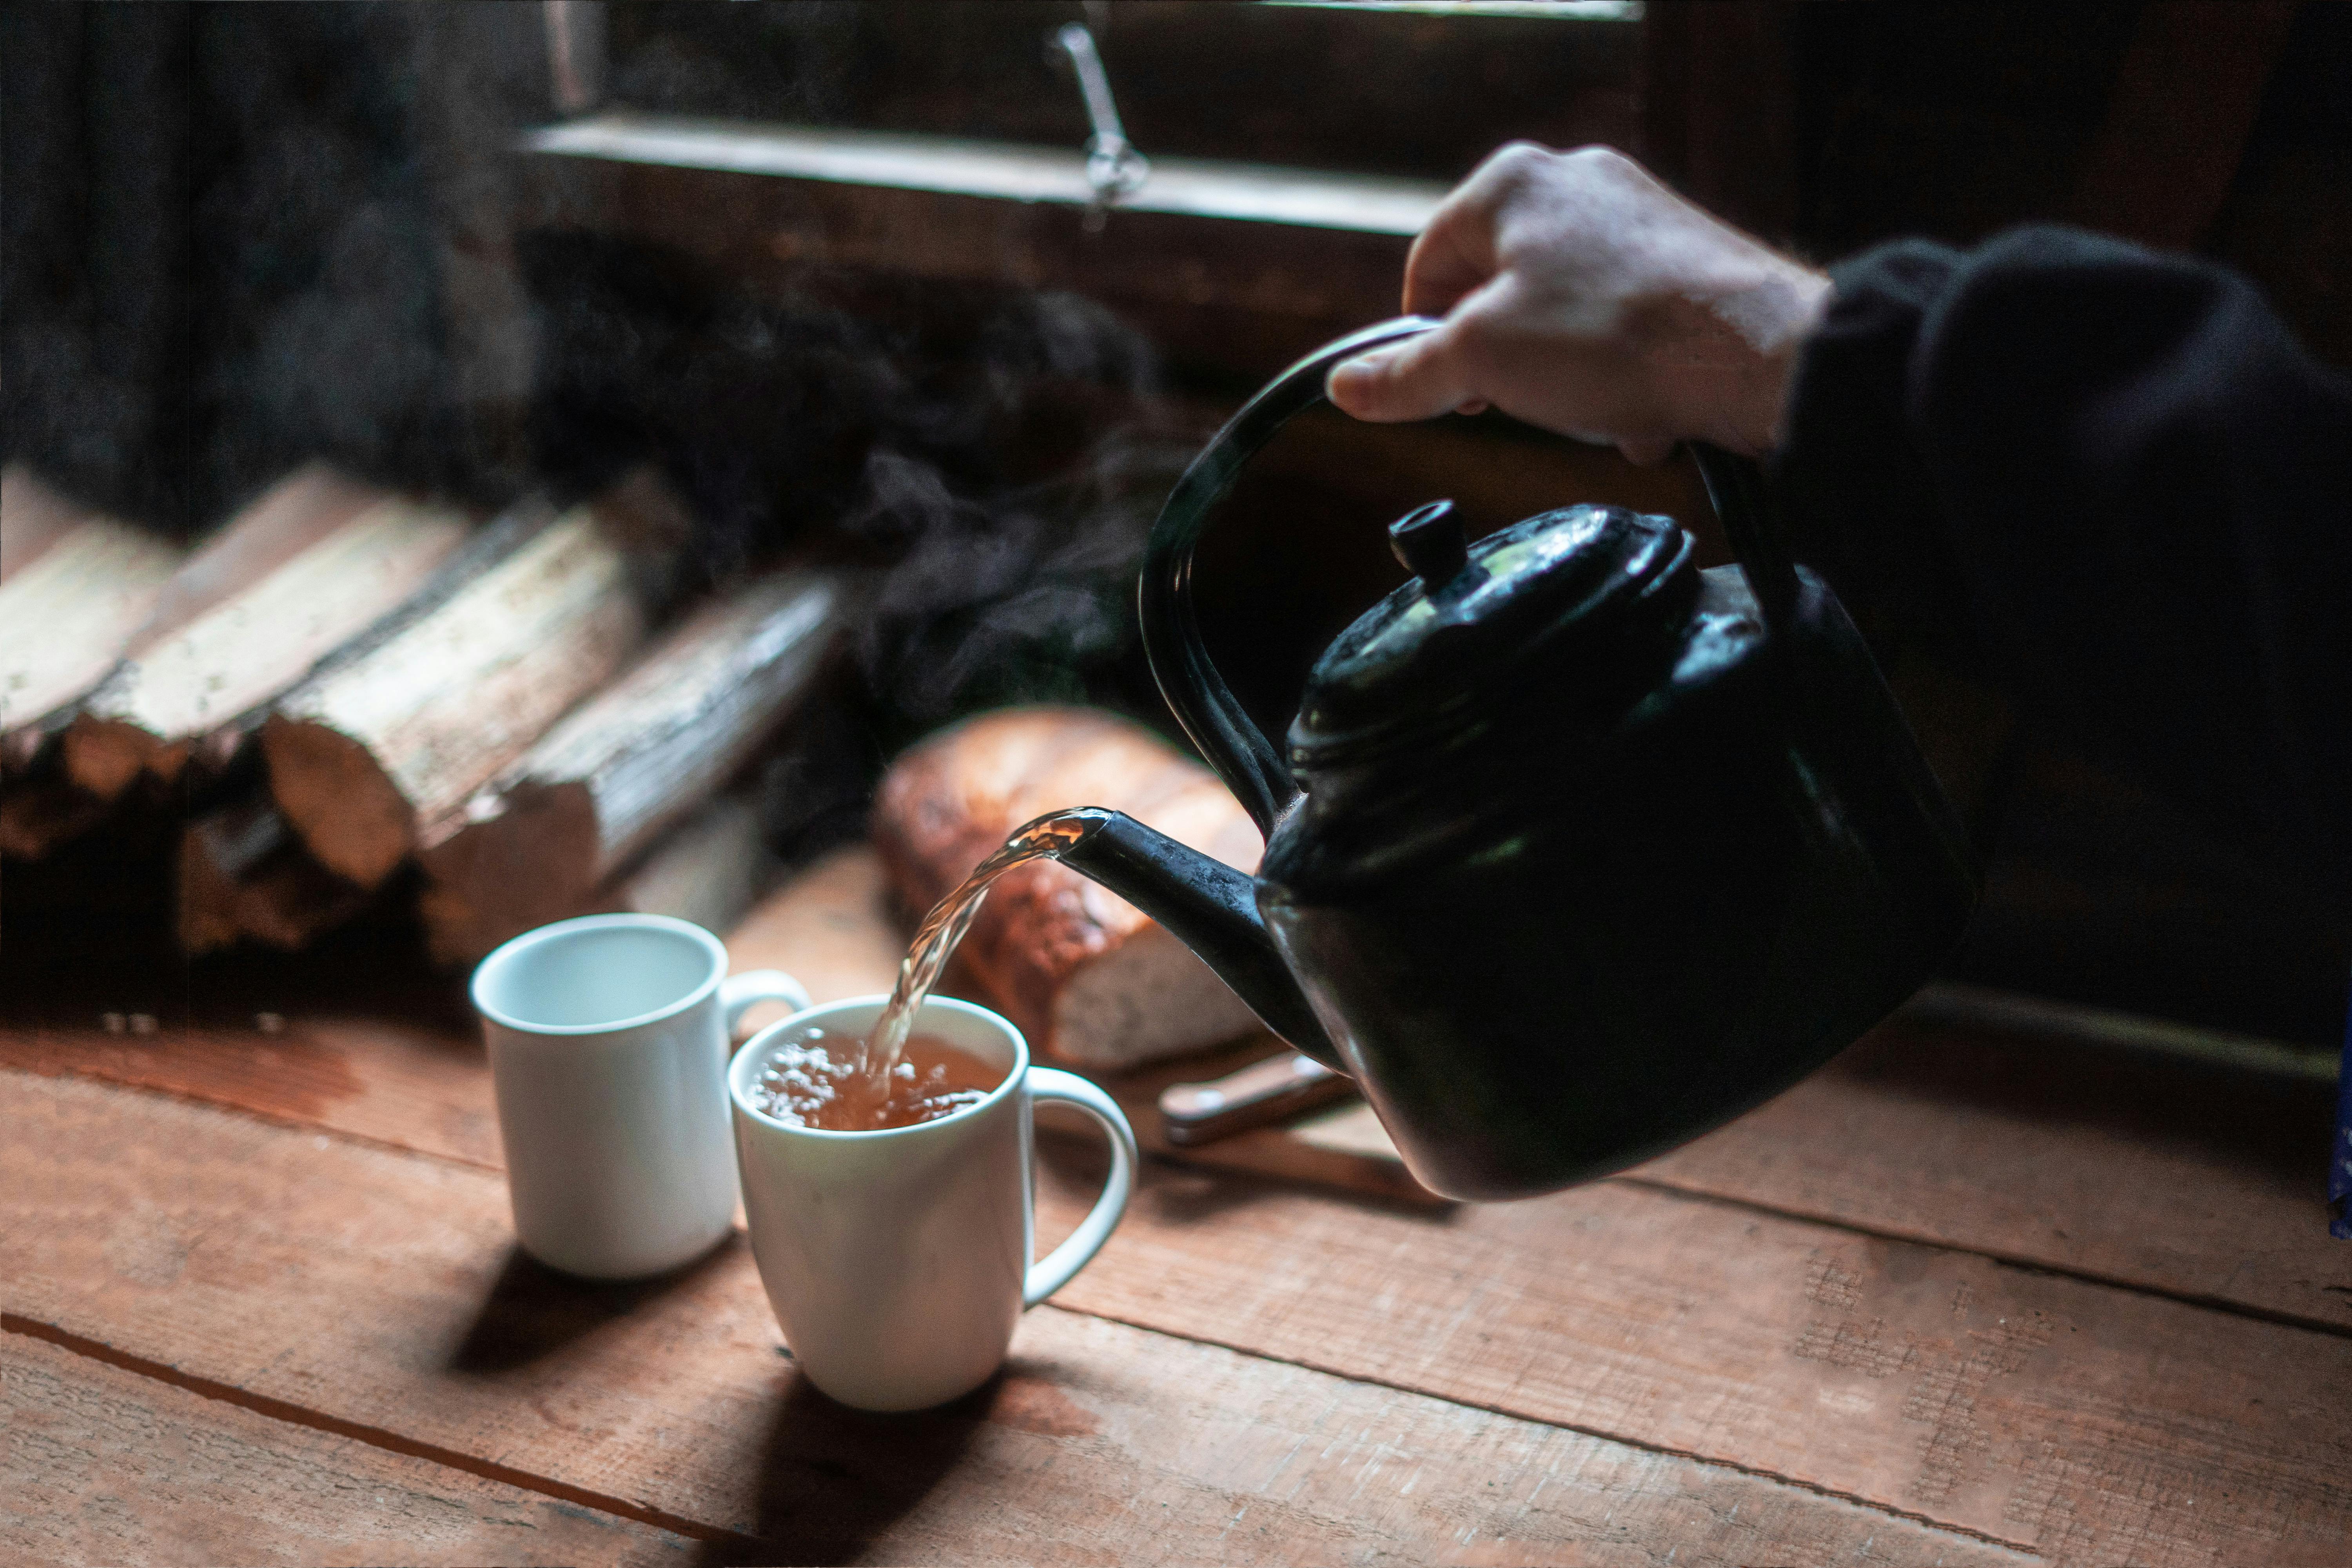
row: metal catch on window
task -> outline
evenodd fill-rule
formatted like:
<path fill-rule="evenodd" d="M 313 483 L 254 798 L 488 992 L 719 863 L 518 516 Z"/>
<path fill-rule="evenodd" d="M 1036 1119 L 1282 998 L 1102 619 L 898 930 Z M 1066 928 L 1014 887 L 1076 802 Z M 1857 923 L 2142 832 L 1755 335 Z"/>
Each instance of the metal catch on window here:
<path fill-rule="evenodd" d="M 1092 195 L 1085 224 L 1087 232 L 1100 232 L 1110 205 L 1139 188 L 1150 175 L 1150 161 L 1127 141 L 1092 31 L 1085 25 L 1074 22 L 1062 26 L 1054 37 L 1054 45 L 1066 54 L 1076 72 L 1093 130 L 1087 144 L 1087 177 Z"/>

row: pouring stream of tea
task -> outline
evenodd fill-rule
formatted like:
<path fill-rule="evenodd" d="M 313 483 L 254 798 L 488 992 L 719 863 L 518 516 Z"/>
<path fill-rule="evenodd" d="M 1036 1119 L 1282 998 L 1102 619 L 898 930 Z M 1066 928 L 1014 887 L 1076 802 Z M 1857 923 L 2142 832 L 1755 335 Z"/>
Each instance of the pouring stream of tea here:
<path fill-rule="evenodd" d="M 1080 807 L 1046 814 L 1022 826 L 926 916 L 904 960 L 888 1002 L 866 1040 L 863 1068 L 877 1095 L 896 1066 L 916 1018 L 945 963 L 978 914 L 989 886 L 1006 871 L 1031 860 L 1057 858 L 1081 842 L 1114 815 L 1098 807 Z"/>

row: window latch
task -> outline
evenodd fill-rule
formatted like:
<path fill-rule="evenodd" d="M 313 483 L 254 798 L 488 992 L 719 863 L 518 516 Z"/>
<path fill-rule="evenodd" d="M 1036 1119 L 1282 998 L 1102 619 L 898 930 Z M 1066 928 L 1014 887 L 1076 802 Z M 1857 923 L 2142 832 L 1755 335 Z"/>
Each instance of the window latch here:
<path fill-rule="evenodd" d="M 1084 225 L 1088 233 L 1102 230 L 1109 206 L 1141 186 L 1150 173 L 1150 161 L 1127 141 L 1093 34 L 1086 25 L 1074 22 L 1062 26 L 1053 37 L 1053 45 L 1067 56 L 1076 72 L 1092 128 L 1087 149 L 1086 176 L 1092 195 Z"/>

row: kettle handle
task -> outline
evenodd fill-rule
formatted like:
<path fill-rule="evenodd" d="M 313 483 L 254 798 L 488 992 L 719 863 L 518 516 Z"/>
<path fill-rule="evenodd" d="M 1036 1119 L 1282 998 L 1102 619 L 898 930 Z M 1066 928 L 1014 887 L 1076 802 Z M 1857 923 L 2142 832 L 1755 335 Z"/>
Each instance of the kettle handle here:
<path fill-rule="evenodd" d="M 1187 734 L 1266 836 L 1271 837 L 1276 818 L 1302 794 L 1284 756 L 1247 716 L 1211 659 L 1199 632 L 1190 590 L 1194 552 L 1214 510 L 1230 492 L 1243 467 L 1295 416 L 1324 400 L 1325 380 L 1332 366 L 1370 350 L 1416 336 L 1441 324 L 1432 318 L 1407 316 L 1375 324 L 1320 347 L 1286 369 L 1239 410 L 1189 465 L 1169 495 L 1149 537 L 1139 584 L 1139 621 L 1145 652 L 1161 693 Z M 1688 444 L 1712 505 L 1771 630 L 1783 623 L 1793 608 L 1798 587 L 1793 565 L 1768 521 L 1768 503 L 1760 472 L 1753 462 L 1704 443 Z"/>

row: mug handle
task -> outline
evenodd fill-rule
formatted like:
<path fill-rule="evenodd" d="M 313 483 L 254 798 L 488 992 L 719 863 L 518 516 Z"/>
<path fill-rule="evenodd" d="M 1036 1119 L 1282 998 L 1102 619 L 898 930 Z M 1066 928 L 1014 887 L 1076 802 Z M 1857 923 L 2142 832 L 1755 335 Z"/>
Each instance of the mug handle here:
<path fill-rule="evenodd" d="M 733 1037 L 743 1014 L 753 1005 L 766 1001 L 782 1002 L 793 1013 L 807 1009 L 813 1003 L 803 985 L 790 974 L 771 968 L 734 974 L 723 980 L 718 993 L 724 1022 L 724 1030 L 731 1056 Z"/>
<path fill-rule="evenodd" d="M 1118 1105 L 1106 1092 L 1087 1079 L 1057 1069 L 1032 1067 L 1026 1076 L 1026 1091 L 1033 1101 L 1057 1101 L 1073 1105 L 1092 1117 L 1104 1130 L 1111 1147 L 1112 1163 L 1103 1192 L 1079 1226 L 1047 1257 L 1031 1265 L 1025 1276 L 1023 1307 L 1037 1305 L 1068 1282 L 1098 1251 L 1122 1216 L 1131 1192 L 1138 1154 L 1133 1131 Z"/>

